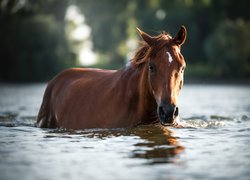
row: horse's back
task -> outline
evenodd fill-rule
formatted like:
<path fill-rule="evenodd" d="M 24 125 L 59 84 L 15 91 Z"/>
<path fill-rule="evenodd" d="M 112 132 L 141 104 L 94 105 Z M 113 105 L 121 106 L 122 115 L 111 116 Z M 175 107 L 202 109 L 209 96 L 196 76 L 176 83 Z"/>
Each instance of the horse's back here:
<path fill-rule="evenodd" d="M 89 68 L 74 68 L 68 69 L 63 71 L 54 77 L 48 84 L 45 91 L 42 104 L 39 111 L 37 119 L 37 123 L 39 127 L 46 128 L 55 128 L 61 125 L 61 122 L 58 121 L 59 118 L 56 112 L 60 112 L 59 114 L 61 115 L 66 107 L 65 105 L 65 101 L 69 101 L 67 97 L 72 98 L 72 94 L 76 91 L 79 91 L 83 87 L 82 91 L 87 88 L 83 88 L 86 84 L 91 83 L 93 84 L 93 82 L 111 75 L 115 71 L 97 69 Z M 64 107 L 61 106 L 64 105 Z"/>

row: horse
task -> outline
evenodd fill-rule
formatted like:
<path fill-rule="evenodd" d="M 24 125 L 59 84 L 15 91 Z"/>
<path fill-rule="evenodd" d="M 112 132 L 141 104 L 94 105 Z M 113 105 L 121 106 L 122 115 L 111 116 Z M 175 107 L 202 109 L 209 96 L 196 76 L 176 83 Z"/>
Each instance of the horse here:
<path fill-rule="evenodd" d="M 186 40 L 187 32 L 185 27 L 181 26 L 177 34 L 173 39 L 169 33 L 163 32 L 156 36 L 152 36 L 137 28 L 137 30 L 142 39 L 141 45 L 133 57 L 126 66 L 118 70 L 107 70 L 92 68 L 73 68 L 65 70 L 54 77 L 48 84 L 45 91 L 42 102 L 37 118 L 37 126 L 41 128 L 61 128 L 77 130 L 77 129 L 96 128 L 122 128 L 157 123 L 166 126 L 174 126 L 178 124 L 179 108 L 177 107 L 178 97 L 183 85 L 183 77 L 186 64 L 183 56 L 180 51 L 181 47 Z"/>

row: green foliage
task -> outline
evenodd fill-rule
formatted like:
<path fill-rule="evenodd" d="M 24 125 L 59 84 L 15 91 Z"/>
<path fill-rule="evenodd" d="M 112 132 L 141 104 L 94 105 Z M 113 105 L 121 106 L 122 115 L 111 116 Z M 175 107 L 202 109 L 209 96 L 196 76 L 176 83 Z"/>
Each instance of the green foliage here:
<path fill-rule="evenodd" d="M 187 41 L 181 49 L 186 59 L 187 63 L 191 68 L 188 72 L 189 76 L 197 76 L 202 77 L 206 76 L 219 77 L 232 77 L 229 73 L 233 71 L 240 77 L 249 75 L 249 69 L 248 42 L 249 36 L 248 25 L 250 17 L 247 9 L 250 5 L 250 1 L 242 0 L 222 0 L 218 1 L 212 0 L 148 0 L 149 1 L 141 0 L 121 0 L 123 1 L 108 0 L 99 2 L 87 0 L 80 1 L 76 1 L 85 16 L 87 24 L 92 27 L 92 38 L 96 52 L 100 52 L 100 61 L 104 59 L 107 61 L 99 63 L 103 66 L 114 66 L 114 64 L 124 64 L 126 57 L 124 51 L 118 51 L 119 47 L 124 47 L 125 42 L 129 39 L 139 37 L 130 33 L 135 31 L 135 26 L 138 26 L 150 34 L 156 34 L 163 30 L 167 30 L 174 36 L 180 25 L 186 25 L 188 32 Z M 225 23 L 228 19 L 236 23 L 232 23 L 230 27 L 223 28 L 221 24 Z M 223 29 L 236 29 L 229 33 Z M 240 17 L 244 22 L 239 23 L 238 20 Z M 225 43 L 219 47 L 216 43 L 222 43 Z M 236 62 L 240 63 L 237 67 L 235 70 Z M 129 48 L 122 48 L 126 52 Z M 226 44 L 230 41 L 230 47 Z M 218 39 L 224 39 L 219 42 Z M 230 40 L 226 36 L 230 36 Z"/>
<path fill-rule="evenodd" d="M 241 19 L 238 19 L 234 21 L 228 19 L 221 22 L 211 35 L 206 39 L 205 47 L 206 53 L 208 57 L 209 63 L 214 66 L 214 73 L 221 77 L 242 77 L 250 75 L 250 40 L 249 42 L 250 36 L 250 22 L 247 22 Z"/>
<path fill-rule="evenodd" d="M 124 61 L 124 54 L 122 54 L 119 48 L 127 39 L 126 28 L 127 30 L 127 21 L 130 17 L 127 11 L 126 12 L 126 8 L 128 1 L 126 0 L 122 0 L 116 1 L 112 0 L 100 1 L 82 0 L 77 2 L 85 16 L 87 24 L 92 28 L 92 39 L 94 47 L 94 50 L 98 51 L 101 55 L 105 57 L 109 57 L 107 63 L 111 64 L 116 67 L 122 66 Z"/>
<path fill-rule="evenodd" d="M 55 1 L 47 1 L 47 5 L 44 1 L 29 2 L 21 7 L 20 1 L 8 1 L 8 4 L 0 11 L 0 21 L 1 25 L 0 32 L 0 37 L 1 41 L 0 46 L 0 81 L 14 81 L 18 82 L 31 81 L 41 81 L 48 80 L 61 70 L 65 68 L 75 66 L 75 58 L 71 51 L 65 36 L 64 27 L 64 22 L 60 21 L 61 17 L 58 13 L 54 15 L 54 12 L 48 13 L 41 13 L 46 10 L 49 11 L 47 6 L 44 10 L 42 7 L 46 5 L 51 6 Z M 61 3 L 57 4 L 60 6 Z"/>
<path fill-rule="evenodd" d="M 188 80 L 188 78 L 194 79 L 198 77 L 200 78 L 198 79 L 201 79 L 206 78 L 204 79 L 210 78 L 214 78 L 216 77 L 215 74 L 211 74 L 212 71 L 213 73 L 214 68 L 212 66 L 202 63 L 196 63 L 192 64 L 189 64 L 187 68 L 186 67 L 185 76 Z"/>

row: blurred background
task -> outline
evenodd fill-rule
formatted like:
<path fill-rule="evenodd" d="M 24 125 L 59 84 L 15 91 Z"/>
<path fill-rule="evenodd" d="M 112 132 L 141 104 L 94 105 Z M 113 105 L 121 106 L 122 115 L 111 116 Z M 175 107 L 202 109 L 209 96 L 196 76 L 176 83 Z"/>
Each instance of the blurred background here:
<path fill-rule="evenodd" d="M 105 0 L 101 1 L 93 0 L 0 0 L 0 82 L 34 82 L 47 81 L 60 71 L 70 67 L 94 67 L 116 69 L 125 65 L 127 61 L 133 57 L 133 53 L 137 47 L 140 40 L 135 28 L 139 27 L 146 32 L 153 35 L 166 31 L 175 36 L 180 26 L 185 25 L 188 31 L 187 40 L 182 50 L 187 63 L 186 81 L 199 80 L 246 82 L 250 79 L 250 15 L 249 11 L 250 1 L 246 0 L 149 0 Z"/>

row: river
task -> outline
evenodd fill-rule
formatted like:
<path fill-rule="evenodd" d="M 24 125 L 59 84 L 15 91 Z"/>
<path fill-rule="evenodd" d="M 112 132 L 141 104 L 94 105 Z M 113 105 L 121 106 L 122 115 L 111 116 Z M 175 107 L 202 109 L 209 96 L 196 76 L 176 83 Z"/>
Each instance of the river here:
<path fill-rule="evenodd" d="M 250 86 L 238 85 L 185 85 L 180 97 L 179 108 L 184 128 L 168 128 L 157 125 L 140 126 L 135 128 L 105 129 L 92 129 L 77 131 L 69 131 L 58 129 L 41 129 L 35 127 L 35 120 L 46 84 L 28 84 L 24 85 L 6 84 L 0 84 L 0 180 L 50 180 L 59 179 L 63 180 L 74 179 L 83 179 L 136 180 L 140 179 L 147 180 L 155 179 L 159 180 L 164 179 L 178 180 L 185 179 L 229 179 L 250 180 Z"/>

